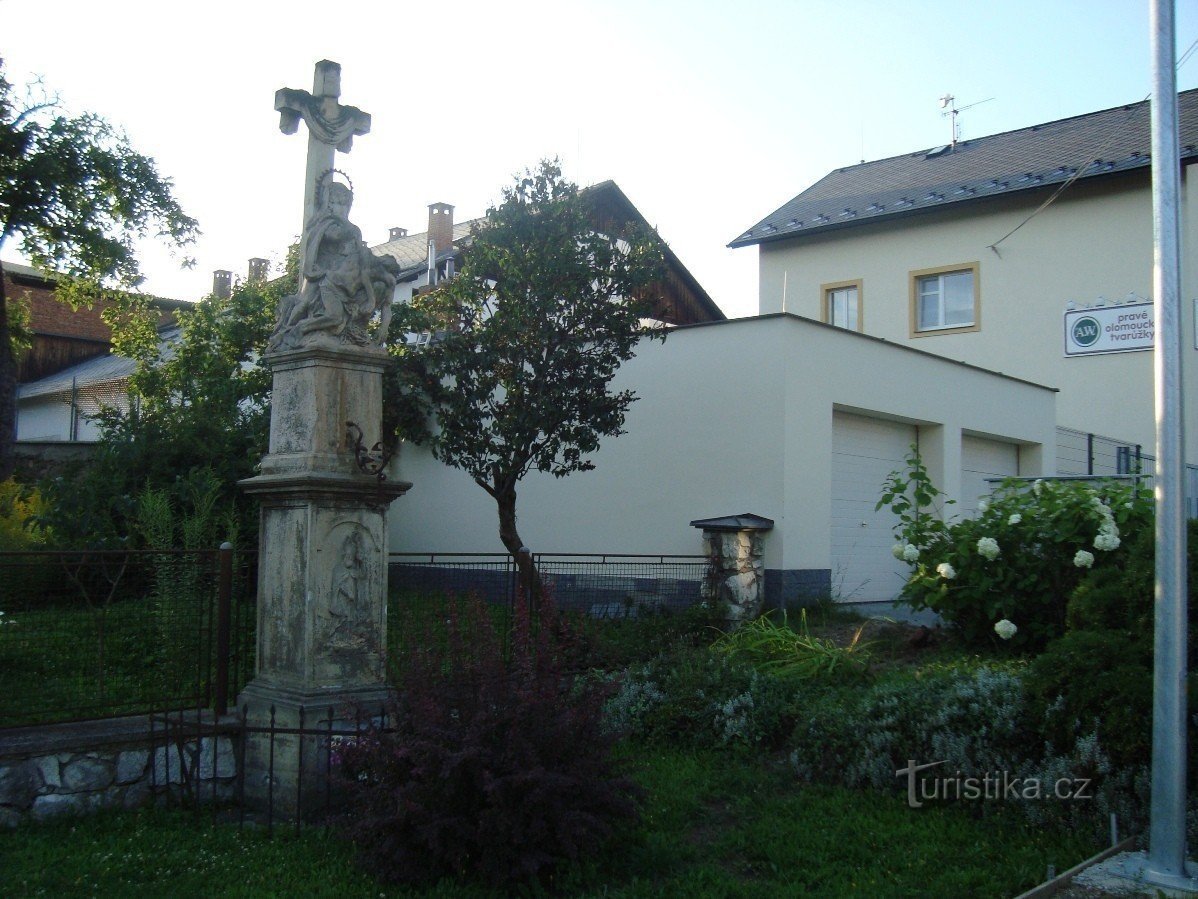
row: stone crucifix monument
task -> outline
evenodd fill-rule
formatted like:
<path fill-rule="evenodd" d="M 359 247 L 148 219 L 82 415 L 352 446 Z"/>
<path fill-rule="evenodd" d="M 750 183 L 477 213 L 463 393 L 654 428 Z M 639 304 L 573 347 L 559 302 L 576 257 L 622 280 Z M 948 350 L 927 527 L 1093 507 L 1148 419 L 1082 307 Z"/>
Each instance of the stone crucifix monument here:
<path fill-rule="evenodd" d="M 335 723 L 377 714 L 387 696 L 384 667 L 387 578 L 386 507 L 411 485 L 382 480 L 362 444 L 382 440 L 382 377 L 388 357 L 384 346 L 397 267 L 393 260 L 374 257 L 349 219 L 352 190 L 334 179 L 334 150 L 348 151 L 353 137 L 369 131 L 369 115 L 339 104 L 340 67 L 331 61 L 317 62 L 313 93 L 283 88 L 275 95 L 283 133 L 295 133 L 301 118 L 309 128 L 300 278 L 297 292 L 284 298 L 263 362 L 273 373 L 269 450 L 258 474 L 240 485 L 261 500 L 256 676 L 237 699 L 251 729 L 246 736 L 245 779 L 247 798 L 285 813 L 298 812 L 323 789 L 327 755 L 321 739 L 277 732 L 326 726 L 331 714 Z"/>

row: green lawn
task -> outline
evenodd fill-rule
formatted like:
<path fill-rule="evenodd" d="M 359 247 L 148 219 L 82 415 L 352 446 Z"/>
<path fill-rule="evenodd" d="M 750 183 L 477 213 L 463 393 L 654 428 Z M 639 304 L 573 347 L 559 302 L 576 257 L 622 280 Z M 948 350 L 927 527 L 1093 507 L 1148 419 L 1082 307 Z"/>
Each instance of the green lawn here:
<path fill-rule="evenodd" d="M 567 872 L 553 888 L 560 895 L 606 897 L 780 897 L 801 895 L 895 897 L 1011 897 L 1042 880 L 1049 863 L 1063 871 L 1098 849 L 1073 833 L 1030 827 L 1010 808 L 979 819 L 979 803 L 909 809 L 901 796 L 798 785 L 783 767 L 734 753 L 695 753 L 630 746 L 624 749 L 647 793 L 640 827 L 585 865 Z M 376 883 L 353 863 L 352 848 L 317 828 L 268 836 L 260 830 L 209 824 L 207 814 L 145 809 L 42 824 L 0 834 L 0 864 L 7 894 L 25 896 L 486 896 L 487 890 L 449 881 L 415 892 Z"/>

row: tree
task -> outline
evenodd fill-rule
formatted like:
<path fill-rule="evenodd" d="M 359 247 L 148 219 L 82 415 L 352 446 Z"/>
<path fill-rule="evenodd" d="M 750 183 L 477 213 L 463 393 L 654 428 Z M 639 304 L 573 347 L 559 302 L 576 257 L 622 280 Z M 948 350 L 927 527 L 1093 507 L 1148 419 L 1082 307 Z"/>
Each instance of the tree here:
<path fill-rule="evenodd" d="M 76 301 L 114 287 L 133 288 L 142 280 L 133 244 L 152 231 L 177 247 L 190 243 L 197 234 L 197 222 L 185 214 L 174 198 L 171 181 L 160 176 L 153 160 L 132 150 L 126 137 L 94 113 L 70 117 L 59 112 L 58 98 L 46 96 L 17 101 L 0 63 L 0 251 L 13 238 L 34 264 L 64 276 L 59 290 Z M 15 367 L 3 271 L 0 265 L 0 481 L 12 474 L 12 442 L 15 436 Z M 137 305 L 138 296 L 124 293 L 109 295 L 127 308 Z"/>
<path fill-rule="evenodd" d="M 101 438 L 95 460 L 72 480 L 51 485 L 52 513 L 46 522 L 65 544 L 93 542 L 99 534 L 117 542 L 134 532 L 135 496 L 147 490 L 164 491 L 186 511 L 195 482 L 214 482 L 219 513 L 232 515 L 241 534 L 256 534 L 256 503 L 237 487 L 237 481 L 252 475 L 268 444 L 271 371 L 257 363 L 275 321 L 275 308 L 290 279 L 238 282 L 228 297 L 209 296 L 178 314 L 179 339 L 169 344 L 117 327 L 113 340 L 139 364 L 129 384 L 132 401 L 129 410 L 108 409 L 101 412 Z"/>
<path fill-rule="evenodd" d="M 664 339 L 665 331 L 644 322 L 652 306 L 652 285 L 662 272 L 663 256 L 657 235 L 629 227 L 617 235 L 597 232 L 585 191 L 563 180 L 557 163 L 545 162 L 504 191 L 502 202 L 474 228 L 460 273 L 402 309 L 391 325 L 396 346 L 403 331 L 436 332 L 438 337 L 420 350 L 399 349 L 400 361 L 386 396 L 389 418 L 406 438 L 428 445 L 437 460 L 467 472 L 496 502 L 501 542 L 517 560 L 523 543 L 517 529 L 517 483 L 532 470 L 563 476 L 595 468 L 588 456 L 598 449 L 601 439 L 622 434 L 626 411 L 636 398 L 631 390 L 613 391 L 609 386 L 621 363 L 630 359 L 642 338 Z"/>

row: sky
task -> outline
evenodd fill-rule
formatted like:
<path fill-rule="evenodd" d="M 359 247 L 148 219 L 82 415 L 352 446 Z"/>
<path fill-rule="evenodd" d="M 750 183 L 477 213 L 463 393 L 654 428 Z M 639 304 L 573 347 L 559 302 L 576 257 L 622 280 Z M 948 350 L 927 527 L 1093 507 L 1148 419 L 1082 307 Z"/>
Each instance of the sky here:
<path fill-rule="evenodd" d="M 336 161 L 356 189 L 353 219 L 371 245 L 384 242 L 392 226 L 425 231 L 430 203 L 454 204 L 456 222 L 480 216 L 515 176 L 544 158 L 559 157 L 566 177 L 582 185 L 614 179 L 730 318 L 757 313 L 757 250 L 728 250 L 727 243 L 834 168 L 946 144 L 950 127 L 938 99 L 955 96 L 962 140 L 1143 100 L 1151 89 L 1148 0 L 881 0 L 510 0 L 483 2 L 208 0 L 198 5 L 136 0 L 0 0 L 0 51 L 8 80 L 19 86 L 40 75 L 71 113 L 96 112 L 125 131 L 136 150 L 152 157 L 204 234 L 186 253 L 197 260 L 193 270 L 153 241 L 140 245 L 146 292 L 195 300 L 210 291 L 215 268 L 245 276 L 248 257 L 280 259 L 301 228 L 306 133 L 282 135 L 272 101 L 277 87 L 311 89 L 314 62 L 328 58 L 342 65 L 342 101 L 372 114 L 372 130 Z M 1198 0 L 1178 0 L 1177 57 L 1198 39 Z M 1178 72 L 1178 89 L 1198 88 L 1197 53 Z M 11 244 L 4 258 L 22 261 Z"/>

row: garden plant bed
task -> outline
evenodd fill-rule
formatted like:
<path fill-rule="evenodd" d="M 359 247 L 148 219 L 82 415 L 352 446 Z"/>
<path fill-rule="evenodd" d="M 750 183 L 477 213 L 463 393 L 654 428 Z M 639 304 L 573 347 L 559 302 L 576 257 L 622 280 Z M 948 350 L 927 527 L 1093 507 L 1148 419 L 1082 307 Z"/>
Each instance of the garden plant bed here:
<path fill-rule="evenodd" d="M 672 750 L 625 743 L 621 751 L 646 792 L 642 821 L 619 852 L 598 851 L 546 886 L 558 895 L 615 897 L 845 895 L 909 897 L 1010 897 L 1040 882 L 1049 864 L 1063 870 L 1097 849 L 1075 832 L 1030 827 L 1016 815 L 1004 813 L 978 817 L 969 808 L 949 806 L 912 810 L 899 797 L 797 783 L 782 764 L 742 754 Z M 211 823 L 208 813 L 145 809 L 42 824 L 0 834 L 0 858 L 8 888 L 18 895 L 191 896 L 491 896 L 486 888 L 450 879 L 419 890 L 380 885 L 354 864 L 352 848 L 317 827 L 267 836 L 263 830 Z"/>

